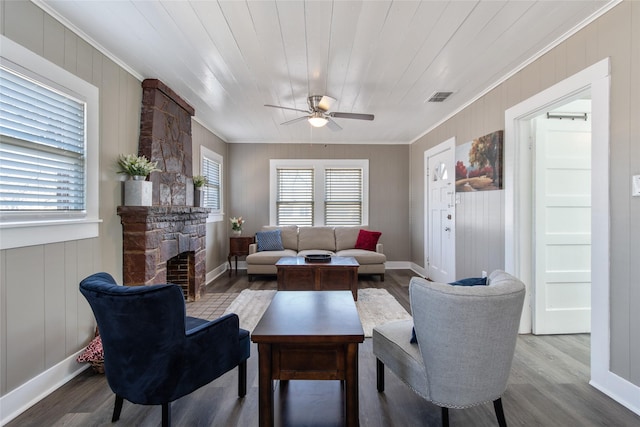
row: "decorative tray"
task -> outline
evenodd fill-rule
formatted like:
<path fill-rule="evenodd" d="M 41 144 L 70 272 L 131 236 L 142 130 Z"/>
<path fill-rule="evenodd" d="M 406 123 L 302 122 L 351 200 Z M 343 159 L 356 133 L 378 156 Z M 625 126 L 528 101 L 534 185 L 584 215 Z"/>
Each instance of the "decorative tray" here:
<path fill-rule="evenodd" d="M 305 261 L 309 262 L 318 263 L 329 263 L 331 260 L 331 255 L 329 254 L 310 254 L 305 256 Z"/>

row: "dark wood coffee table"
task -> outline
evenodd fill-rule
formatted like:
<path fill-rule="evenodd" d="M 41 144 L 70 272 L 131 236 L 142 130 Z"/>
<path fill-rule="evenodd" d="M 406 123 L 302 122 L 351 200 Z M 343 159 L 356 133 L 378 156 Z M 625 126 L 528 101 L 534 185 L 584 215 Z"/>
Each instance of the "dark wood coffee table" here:
<path fill-rule="evenodd" d="M 299 291 L 312 290 L 318 291 L 325 290 L 351 290 L 354 300 L 357 301 L 358 281 L 358 271 L 359 263 L 352 257 L 340 257 L 334 256 L 330 258 L 330 262 L 307 262 L 304 257 L 283 257 L 276 263 L 278 290 L 295 290 Z"/>
<path fill-rule="evenodd" d="M 251 335 L 252 341 L 258 344 L 259 362 L 259 426 L 274 426 L 274 413 L 273 380 L 341 380 L 345 382 L 345 416 L 348 426 L 359 426 L 358 373 L 358 344 L 364 342 L 364 333 L 354 301 L 349 291 L 278 291 Z"/>

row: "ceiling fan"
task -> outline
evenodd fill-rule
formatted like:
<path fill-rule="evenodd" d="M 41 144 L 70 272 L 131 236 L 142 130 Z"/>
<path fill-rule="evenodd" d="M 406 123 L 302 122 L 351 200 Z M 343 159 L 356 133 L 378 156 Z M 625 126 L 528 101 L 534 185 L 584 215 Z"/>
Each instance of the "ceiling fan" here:
<path fill-rule="evenodd" d="M 278 108 L 283 109 L 301 112 L 307 115 L 300 117 L 281 123 L 283 125 L 287 125 L 301 121 L 306 119 L 313 127 L 322 127 L 326 125 L 333 131 L 337 131 L 343 128 L 335 122 L 332 118 L 342 118 L 374 121 L 374 114 L 349 113 L 345 112 L 329 112 L 332 105 L 336 100 L 328 96 L 312 95 L 307 98 L 309 109 L 305 110 L 289 107 L 265 104 L 266 107 Z"/>

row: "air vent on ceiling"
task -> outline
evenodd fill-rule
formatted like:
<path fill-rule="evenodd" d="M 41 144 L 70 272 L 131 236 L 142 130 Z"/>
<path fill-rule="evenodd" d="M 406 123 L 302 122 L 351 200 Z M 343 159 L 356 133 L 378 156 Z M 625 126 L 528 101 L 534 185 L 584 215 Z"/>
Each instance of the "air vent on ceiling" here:
<path fill-rule="evenodd" d="M 449 91 L 439 91 L 441 92 L 436 92 L 426 101 L 429 102 L 442 102 L 446 100 L 449 96 L 453 94 L 453 92 Z"/>

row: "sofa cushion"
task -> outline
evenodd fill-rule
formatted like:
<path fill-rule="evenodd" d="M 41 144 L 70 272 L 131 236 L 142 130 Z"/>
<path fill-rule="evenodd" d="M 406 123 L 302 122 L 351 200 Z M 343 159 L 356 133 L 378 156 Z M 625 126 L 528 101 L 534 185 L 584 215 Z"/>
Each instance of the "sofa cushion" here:
<path fill-rule="evenodd" d="M 267 231 L 279 229 L 281 233 L 281 237 L 283 248 L 288 249 L 297 250 L 298 246 L 298 237 L 297 235 L 298 231 L 298 227 L 294 225 L 289 226 L 263 226 L 262 230 Z"/>
<path fill-rule="evenodd" d="M 386 257 L 384 254 L 376 252 L 360 249 L 346 249 L 348 250 L 337 251 L 335 255 L 342 257 L 354 257 L 360 265 L 377 264 L 382 264 L 386 262 Z"/>
<path fill-rule="evenodd" d="M 381 235 L 381 232 L 365 230 L 361 229 L 359 232 L 358 237 L 356 241 L 355 248 L 358 249 L 363 249 L 373 251 L 375 251 L 377 243 Z"/>
<path fill-rule="evenodd" d="M 297 252 L 290 249 L 286 249 L 281 251 L 266 251 L 258 252 L 248 255 L 246 259 L 247 264 L 262 265 L 274 265 L 280 258 L 285 257 L 295 257 L 297 254 Z"/>
<path fill-rule="evenodd" d="M 298 251 L 314 249 L 322 250 L 335 251 L 335 235 L 333 227 L 299 227 L 298 234 Z"/>
<path fill-rule="evenodd" d="M 354 227 L 336 227 L 335 230 L 336 250 L 339 251 L 347 249 L 354 249 L 358 236 L 361 227 L 357 226 Z"/>
<path fill-rule="evenodd" d="M 261 231 L 257 232 L 255 236 L 257 245 L 257 249 L 259 252 L 264 251 L 280 251 L 284 250 L 281 238 L 281 231 L 278 229 L 274 230 L 266 231 Z"/>

